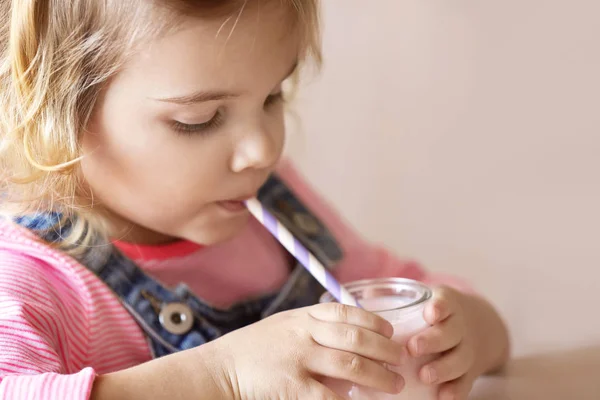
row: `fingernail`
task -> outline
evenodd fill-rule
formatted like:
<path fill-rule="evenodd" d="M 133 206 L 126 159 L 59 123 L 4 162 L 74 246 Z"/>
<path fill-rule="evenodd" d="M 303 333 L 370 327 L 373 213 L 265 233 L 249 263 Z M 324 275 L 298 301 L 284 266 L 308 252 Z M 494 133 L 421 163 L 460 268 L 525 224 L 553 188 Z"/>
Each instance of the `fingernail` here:
<path fill-rule="evenodd" d="M 439 319 L 442 311 L 439 305 L 434 305 L 433 308 L 432 313 L 433 323 L 438 322 Z"/>
<path fill-rule="evenodd" d="M 427 368 L 427 372 L 429 383 L 432 384 L 436 382 L 437 380 L 437 374 L 434 368 Z"/>
<path fill-rule="evenodd" d="M 388 336 L 387 334 L 388 338 L 389 338 L 393 337 L 394 333 L 394 329 L 393 325 L 389 324 L 387 331 L 388 329 Z"/>
<path fill-rule="evenodd" d="M 403 377 L 399 375 L 398 376 L 396 382 L 396 387 L 397 393 L 399 393 L 403 390 L 405 385 L 405 381 Z"/>
<path fill-rule="evenodd" d="M 423 354 L 425 346 L 425 340 L 421 338 L 420 338 L 416 340 L 415 345 L 415 352 L 417 356 Z"/>

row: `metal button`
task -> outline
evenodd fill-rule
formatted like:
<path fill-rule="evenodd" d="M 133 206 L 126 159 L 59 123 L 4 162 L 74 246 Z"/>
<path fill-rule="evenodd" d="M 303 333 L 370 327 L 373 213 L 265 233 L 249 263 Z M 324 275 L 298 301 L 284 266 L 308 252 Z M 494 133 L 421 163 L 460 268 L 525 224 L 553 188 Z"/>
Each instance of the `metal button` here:
<path fill-rule="evenodd" d="M 159 316 L 159 322 L 167 331 L 173 334 L 181 335 L 190 331 L 194 322 L 192 310 L 185 304 L 181 303 L 169 303 L 162 306 Z"/>
<path fill-rule="evenodd" d="M 315 235 L 320 232 L 321 228 L 318 222 L 315 218 L 308 214 L 304 213 L 294 213 L 292 217 L 293 221 L 297 226 L 300 229 L 306 234 L 311 235 Z"/>

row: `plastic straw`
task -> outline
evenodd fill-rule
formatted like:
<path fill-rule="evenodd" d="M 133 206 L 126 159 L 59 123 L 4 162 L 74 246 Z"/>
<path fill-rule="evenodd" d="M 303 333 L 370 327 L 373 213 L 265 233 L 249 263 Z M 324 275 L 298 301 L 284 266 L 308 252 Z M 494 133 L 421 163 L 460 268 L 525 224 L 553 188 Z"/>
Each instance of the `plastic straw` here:
<path fill-rule="evenodd" d="M 318 260 L 318 259 L 301 244 L 284 225 L 279 222 L 257 199 L 251 199 L 246 201 L 246 205 L 249 211 L 279 242 L 286 249 L 290 252 L 299 263 L 303 265 L 314 278 L 340 303 L 360 307 L 356 300 L 329 272 Z"/>

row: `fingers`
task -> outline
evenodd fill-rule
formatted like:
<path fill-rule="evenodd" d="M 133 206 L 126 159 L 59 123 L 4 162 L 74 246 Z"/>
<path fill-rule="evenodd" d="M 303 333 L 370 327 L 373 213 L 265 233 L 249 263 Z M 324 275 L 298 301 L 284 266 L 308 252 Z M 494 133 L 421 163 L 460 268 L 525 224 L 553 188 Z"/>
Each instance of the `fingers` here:
<path fill-rule="evenodd" d="M 447 287 L 441 287 L 434 289 L 432 299 L 426 304 L 424 312 L 424 318 L 428 324 L 433 325 L 446 319 L 456 312 L 460 305 L 458 303 L 457 299 L 458 295 L 455 290 Z"/>
<path fill-rule="evenodd" d="M 313 373 L 331 378 L 349 381 L 357 385 L 363 386 L 388 393 L 398 393 L 404 386 L 403 378 L 385 367 L 383 363 L 399 365 L 402 359 L 408 356 L 405 347 L 389 339 L 393 334 L 393 328 L 389 322 L 378 316 L 359 308 L 332 303 L 311 307 L 308 314 L 316 320 L 310 330 L 313 339 L 319 346 L 317 351 L 311 352 L 306 363 L 308 369 Z"/>
<path fill-rule="evenodd" d="M 408 353 L 405 347 L 401 344 L 372 331 L 352 325 L 345 324 L 325 323 L 319 321 L 311 330 L 313 338 L 320 345 L 326 347 L 353 353 L 373 360 L 395 365 L 400 365 L 404 360 L 408 358 Z"/>
<path fill-rule="evenodd" d="M 473 380 L 467 376 L 464 376 L 460 378 L 450 382 L 445 383 L 440 386 L 439 393 L 439 400 L 466 400 L 468 396 L 472 389 L 473 384 Z"/>
<path fill-rule="evenodd" d="M 474 357 L 471 350 L 466 346 L 461 344 L 449 352 L 438 359 L 422 367 L 419 373 L 419 377 L 424 383 L 431 384 L 437 384 L 454 380 L 466 374 L 473 364 Z"/>
<path fill-rule="evenodd" d="M 453 348 L 459 344 L 464 336 L 465 332 L 465 326 L 461 319 L 458 315 L 452 315 L 441 322 L 428 328 L 409 339 L 407 346 L 411 355 L 414 357 L 444 352 Z"/>
<path fill-rule="evenodd" d="M 316 319 L 321 321 L 354 325 L 374 332 L 389 338 L 393 335 L 393 327 L 388 321 L 374 314 L 359 308 L 335 303 L 327 303 L 310 307 L 308 311 L 311 316 Z"/>
<path fill-rule="evenodd" d="M 386 368 L 382 364 L 349 352 L 326 348 L 321 348 L 320 351 L 314 352 L 306 362 L 307 367 L 309 371 L 315 374 L 331 378 L 345 380 L 363 386 L 388 393 L 397 393 L 401 391 L 404 386 L 404 379 L 400 376 Z"/>

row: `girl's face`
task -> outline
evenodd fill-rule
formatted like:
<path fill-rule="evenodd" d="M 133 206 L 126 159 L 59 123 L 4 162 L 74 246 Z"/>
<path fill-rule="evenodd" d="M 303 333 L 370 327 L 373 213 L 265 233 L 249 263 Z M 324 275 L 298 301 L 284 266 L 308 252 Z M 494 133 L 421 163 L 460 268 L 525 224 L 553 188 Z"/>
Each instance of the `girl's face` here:
<path fill-rule="evenodd" d="M 82 174 L 93 195 L 94 206 L 107 213 L 116 238 L 148 244 L 163 243 L 179 237 L 203 244 L 213 244 L 230 238 L 245 226 L 249 216 L 243 207 L 242 201 L 256 194 L 274 168 L 282 152 L 285 133 L 281 93 L 283 80 L 291 74 L 298 60 L 298 37 L 291 31 L 286 11 L 279 8 L 275 2 L 261 2 L 260 7 L 249 1 L 241 16 L 235 15 L 226 23 L 189 19 L 174 33 L 154 41 L 129 61 L 123 70 L 109 83 L 100 99 L 82 142 L 85 157 L 82 163 Z"/>

